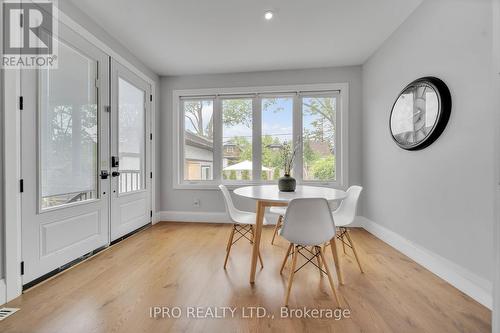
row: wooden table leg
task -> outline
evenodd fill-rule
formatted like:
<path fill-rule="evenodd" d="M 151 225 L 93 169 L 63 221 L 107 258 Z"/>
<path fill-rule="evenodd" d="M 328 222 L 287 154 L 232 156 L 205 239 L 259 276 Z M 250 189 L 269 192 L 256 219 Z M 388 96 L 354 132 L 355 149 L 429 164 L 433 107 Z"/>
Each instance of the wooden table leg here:
<path fill-rule="evenodd" d="M 257 201 L 256 218 L 255 232 L 253 245 L 251 263 L 250 278 L 250 282 L 252 285 L 255 281 L 255 276 L 258 256 L 262 229 L 265 210 L 265 202 L 261 201 Z"/>
<path fill-rule="evenodd" d="M 344 283 L 343 275 L 340 263 L 340 257 L 339 257 L 336 245 L 336 236 L 330 240 L 331 253 L 332 252 L 333 257 L 336 270 L 338 278 L 339 278 L 339 283 L 343 285 Z"/>

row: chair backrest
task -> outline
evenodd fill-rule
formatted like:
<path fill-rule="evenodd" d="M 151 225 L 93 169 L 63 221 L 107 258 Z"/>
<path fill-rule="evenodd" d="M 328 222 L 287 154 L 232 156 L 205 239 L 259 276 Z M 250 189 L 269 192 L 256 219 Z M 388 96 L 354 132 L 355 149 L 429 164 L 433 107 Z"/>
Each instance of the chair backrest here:
<path fill-rule="evenodd" d="M 363 188 L 360 186 L 355 185 L 348 188 L 347 192 L 347 196 L 341 203 L 339 207 L 336 212 L 341 215 L 346 219 L 350 221 L 349 224 L 353 221 L 356 215 L 358 202 L 359 201 L 359 197 Z"/>
<path fill-rule="evenodd" d="M 336 230 L 332 215 L 327 200 L 320 198 L 304 198 L 302 199 L 295 199 L 290 202 L 286 211 L 284 222 L 280 235 L 292 243 L 307 246 L 320 245 L 330 240 L 335 236 Z"/>
<path fill-rule="evenodd" d="M 230 217 L 234 218 L 234 217 L 239 211 L 234 205 L 229 191 L 226 186 L 221 184 L 219 187 L 222 192 L 227 210 L 230 216 Z"/>

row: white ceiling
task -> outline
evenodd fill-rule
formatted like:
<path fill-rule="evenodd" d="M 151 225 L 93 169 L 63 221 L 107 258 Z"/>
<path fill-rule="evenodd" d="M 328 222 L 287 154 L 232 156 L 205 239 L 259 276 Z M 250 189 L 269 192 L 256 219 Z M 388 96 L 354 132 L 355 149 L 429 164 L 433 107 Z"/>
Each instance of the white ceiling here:
<path fill-rule="evenodd" d="M 411 13 L 423 0 L 142 0 L 71 0 L 74 4 L 97 22 L 155 72 L 161 75 L 172 75 L 237 72 L 356 65 L 362 64 Z M 270 21 L 263 20 L 264 12 L 271 8 L 275 13 L 275 18 Z"/>

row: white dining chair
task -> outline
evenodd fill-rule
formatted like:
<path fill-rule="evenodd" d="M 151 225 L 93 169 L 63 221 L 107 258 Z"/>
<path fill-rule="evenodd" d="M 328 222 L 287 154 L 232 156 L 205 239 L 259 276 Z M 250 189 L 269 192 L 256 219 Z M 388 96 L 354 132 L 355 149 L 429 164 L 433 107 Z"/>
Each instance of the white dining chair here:
<path fill-rule="evenodd" d="M 349 231 L 348 226 L 352 224 L 356 216 L 358 201 L 363 188 L 360 186 L 351 186 L 347 191 L 347 197 L 343 200 L 338 208 L 334 211 L 332 213 L 335 223 L 339 230 L 337 237 L 342 243 L 344 255 L 346 252 L 346 246 L 352 249 L 359 268 L 362 274 L 364 271 L 359 258 L 359 257 Z"/>
<path fill-rule="evenodd" d="M 225 185 L 218 185 L 223 194 L 226 207 L 230 218 L 233 224 L 226 248 L 226 255 L 224 263 L 224 268 L 225 270 L 232 246 L 241 239 L 245 238 L 253 245 L 254 231 L 254 226 L 256 222 L 256 213 L 238 210 L 234 205 L 229 191 Z M 259 251 L 258 257 L 262 268 L 263 268 L 263 262 Z M 267 223 L 265 218 L 262 224 L 266 225 Z M 234 238 L 235 234 L 237 234 L 236 241 Z M 250 233 L 250 239 L 248 236 Z"/>
<path fill-rule="evenodd" d="M 281 207 L 275 206 L 270 208 L 270 212 L 274 214 L 278 215 L 278 219 L 274 229 L 273 236 L 271 242 L 272 246 L 274 243 L 274 241 L 276 236 L 281 228 L 283 224 L 284 214 L 285 216 L 286 211 L 286 207 Z"/>
<path fill-rule="evenodd" d="M 288 306 L 290 294 L 294 276 L 296 272 L 310 262 L 317 267 L 322 275 L 323 273 L 327 275 L 334 296 L 339 306 L 341 306 L 333 280 L 331 273 L 325 260 L 324 249 L 320 246 L 336 236 L 336 227 L 327 200 L 320 198 L 303 198 L 290 201 L 284 217 L 283 227 L 281 228 L 280 235 L 290 242 L 287 252 L 281 267 L 280 273 L 281 275 L 291 252 L 292 254 L 292 262 L 285 299 L 285 306 Z M 307 262 L 296 270 L 298 255 L 305 257 Z M 313 261 L 316 259 L 318 264 Z"/>

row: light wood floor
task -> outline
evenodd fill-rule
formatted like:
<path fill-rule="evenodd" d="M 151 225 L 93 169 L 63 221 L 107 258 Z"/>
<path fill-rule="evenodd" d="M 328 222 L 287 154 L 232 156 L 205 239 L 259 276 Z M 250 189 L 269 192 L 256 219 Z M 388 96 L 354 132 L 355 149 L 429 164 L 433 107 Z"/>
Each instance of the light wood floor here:
<path fill-rule="evenodd" d="M 352 236 L 357 245 L 366 273 L 361 275 L 351 254 L 342 256 L 346 284 L 339 289 L 344 308 L 351 309 L 351 318 L 338 321 L 330 319 L 279 319 L 289 270 L 285 269 L 284 276 L 279 275 L 279 268 L 288 244 L 281 238 L 271 247 L 272 228 L 264 228 L 262 243 L 263 270 L 258 270 L 254 288 L 248 282 L 251 245 L 240 241 L 233 248 L 226 272 L 222 269 L 227 238 L 230 230 L 228 225 L 176 223 L 160 223 L 116 245 L 84 263 L 31 290 L 6 306 L 22 308 L 19 312 L 0 323 L 0 332 L 262 332 L 491 332 L 491 315 L 490 311 L 403 255 L 363 230 L 353 230 Z M 223 306 L 237 307 L 262 306 L 270 313 L 275 314 L 275 318 L 250 319 L 240 318 L 241 310 L 236 310 L 236 318 L 212 319 L 150 319 L 150 306 L 206 307 Z M 290 308 L 336 308 L 326 277 L 320 278 L 317 268 L 310 265 L 297 273 L 290 300 Z M 333 272 L 332 254 L 328 251 L 327 259 Z"/>

